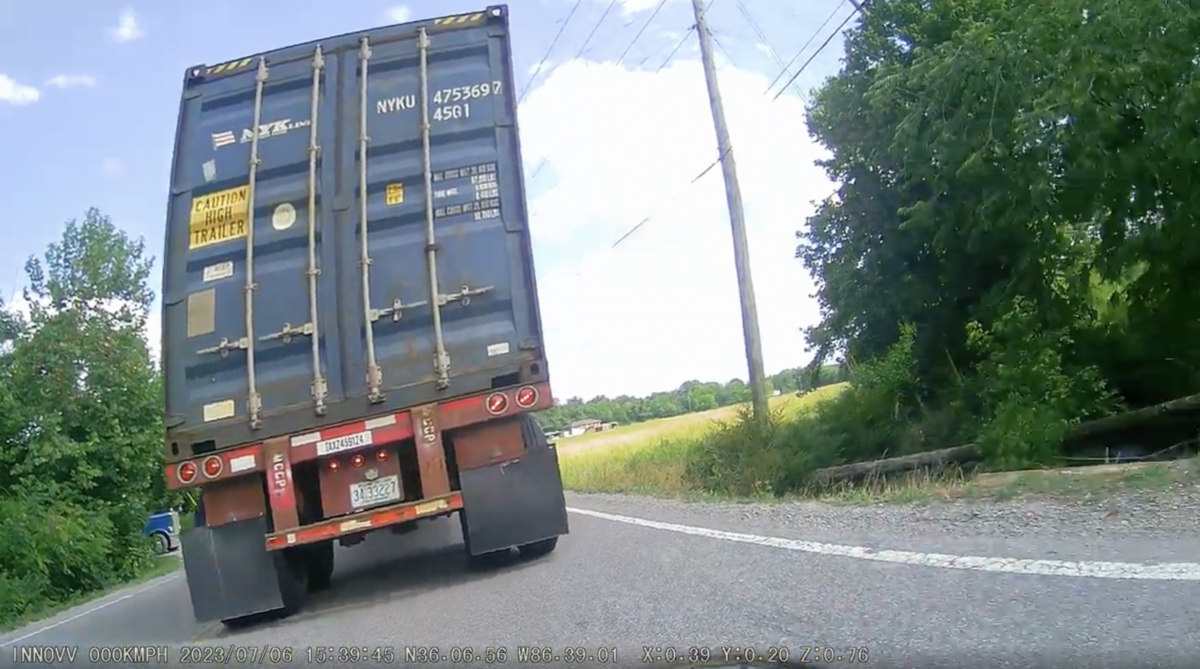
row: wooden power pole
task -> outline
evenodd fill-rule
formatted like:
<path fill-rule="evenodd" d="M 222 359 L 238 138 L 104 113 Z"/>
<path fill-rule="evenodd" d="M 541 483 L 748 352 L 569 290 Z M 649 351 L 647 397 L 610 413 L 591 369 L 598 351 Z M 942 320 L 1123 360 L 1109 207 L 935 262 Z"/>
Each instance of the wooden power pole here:
<path fill-rule="evenodd" d="M 704 14 L 703 0 L 692 0 L 708 94 L 719 148 L 731 226 L 741 306 L 745 351 L 748 367 L 753 410 L 756 417 L 763 418 L 769 414 L 762 351 L 756 304 L 750 265 L 750 257 L 741 196 L 734 155 L 722 104 L 712 50 L 712 40 Z"/>

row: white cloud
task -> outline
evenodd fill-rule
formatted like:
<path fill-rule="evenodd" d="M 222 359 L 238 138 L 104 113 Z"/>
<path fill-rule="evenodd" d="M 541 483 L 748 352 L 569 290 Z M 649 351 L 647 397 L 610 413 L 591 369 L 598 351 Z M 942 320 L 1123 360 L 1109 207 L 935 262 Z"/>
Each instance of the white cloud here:
<path fill-rule="evenodd" d="M 539 252 L 539 288 L 556 396 L 641 393 L 672 388 L 687 379 L 726 381 L 746 374 L 737 285 L 723 183 L 719 165 L 693 186 L 688 183 L 718 156 L 701 67 L 694 62 L 677 62 L 660 73 L 635 72 L 607 64 L 571 62 L 553 71 L 521 108 L 522 142 L 530 171 L 545 157 L 558 179 L 551 190 L 531 201 L 533 235 Z M 802 102 L 788 95 L 773 103 L 763 94 L 769 80 L 758 73 L 725 67 L 719 75 L 738 166 L 748 230 L 763 347 L 768 372 L 808 362 L 801 328 L 818 320 L 811 279 L 794 255 L 796 233 L 812 210 L 811 201 L 825 197 L 834 187 L 814 163 L 823 153 L 807 136 Z M 594 246 L 568 252 L 583 259 L 568 266 L 550 266 L 562 256 L 548 251 L 551 246 L 570 249 L 573 240 L 592 238 Z M 613 251 L 606 247 L 650 213 L 652 219 Z M 536 194 L 539 179 L 528 184 Z"/>
<path fill-rule="evenodd" d="M 620 0 L 622 7 L 623 13 L 627 15 L 648 10 L 657 6 L 660 0 Z"/>
<path fill-rule="evenodd" d="M 389 8 L 386 12 L 387 18 L 394 23 L 403 23 L 410 20 L 411 12 L 408 6 L 398 5 Z"/>
<path fill-rule="evenodd" d="M 101 170 L 104 176 L 111 178 L 118 178 L 124 176 L 126 172 L 124 164 L 119 159 L 113 158 L 105 158 L 101 164 Z"/>
<path fill-rule="evenodd" d="M 62 74 L 47 80 L 46 85 L 57 88 L 63 89 L 77 87 L 90 87 L 94 86 L 96 82 L 93 77 L 86 75 L 68 75 Z"/>
<path fill-rule="evenodd" d="M 119 42 L 126 42 L 138 39 L 144 35 L 144 31 L 138 22 L 136 14 L 132 8 L 126 8 L 120 15 L 117 26 L 109 29 L 109 33 L 112 38 Z"/>
<path fill-rule="evenodd" d="M 0 74 L 0 101 L 17 106 L 28 104 L 38 101 L 40 97 L 40 93 L 37 89 L 30 86 L 21 84 L 4 74 Z"/>

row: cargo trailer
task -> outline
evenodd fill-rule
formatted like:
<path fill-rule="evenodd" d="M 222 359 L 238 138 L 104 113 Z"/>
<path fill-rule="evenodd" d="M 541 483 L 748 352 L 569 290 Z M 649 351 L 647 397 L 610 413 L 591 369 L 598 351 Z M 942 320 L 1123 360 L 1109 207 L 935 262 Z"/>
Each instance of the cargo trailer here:
<path fill-rule="evenodd" d="M 525 199 L 507 7 L 393 25 L 186 70 L 170 182 L 163 273 L 163 360 L 166 385 L 165 476 L 171 488 L 200 488 L 196 527 L 181 537 L 187 580 L 196 620 L 228 622 L 302 607 L 308 593 L 330 585 L 336 544 L 352 545 L 374 530 L 408 531 L 424 520 L 458 514 L 468 555 L 481 560 L 515 549 L 532 558 L 551 553 L 568 524 L 557 454 L 530 413 L 552 405 Z"/>

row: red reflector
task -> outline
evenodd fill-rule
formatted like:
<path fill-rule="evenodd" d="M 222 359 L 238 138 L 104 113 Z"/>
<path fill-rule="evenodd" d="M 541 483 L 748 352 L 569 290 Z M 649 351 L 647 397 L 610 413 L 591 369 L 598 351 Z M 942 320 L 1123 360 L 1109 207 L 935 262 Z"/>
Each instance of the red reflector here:
<path fill-rule="evenodd" d="M 516 398 L 516 402 L 520 407 L 525 408 L 533 406 L 538 401 L 538 393 L 537 389 L 531 386 L 526 386 L 517 391 Z"/>
<path fill-rule="evenodd" d="M 340 462 L 336 459 L 330 459 L 328 462 L 328 466 L 329 470 L 335 472 L 340 469 Z"/>
<path fill-rule="evenodd" d="M 205 460 L 203 466 L 206 477 L 213 478 L 221 474 L 223 467 L 223 460 L 218 456 L 211 456 Z"/>
<path fill-rule="evenodd" d="M 498 392 L 489 396 L 485 403 L 487 411 L 494 415 L 498 415 L 504 412 L 508 407 L 508 398 L 504 393 Z"/>
<path fill-rule="evenodd" d="M 177 468 L 177 477 L 179 481 L 186 484 L 192 482 L 196 477 L 198 471 L 194 462 L 184 462 Z"/>
<path fill-rule="evenodd" d="M 354 467 L 361 467 L 365 462 L 365 457 L 360 453 L 355 453 L 351 458 L 351 462 Z"/>
<path fill-rule="evenodd" d="M 387 449 L 380 449 L 376 454 L 376 459 L 382 462 L 388 460 L 390 455 Z"/>

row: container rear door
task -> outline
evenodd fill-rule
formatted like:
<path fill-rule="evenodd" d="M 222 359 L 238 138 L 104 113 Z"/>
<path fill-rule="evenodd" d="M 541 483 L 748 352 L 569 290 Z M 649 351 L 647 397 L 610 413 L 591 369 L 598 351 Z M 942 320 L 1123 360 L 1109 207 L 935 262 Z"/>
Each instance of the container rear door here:
<path fill-rule="evenodd" d="M 345 395 L 337 352 L 335 243 L 324 243 L 321 221 L 332 221 L 335 146 L 336 96 L 327 94 L 329 82 L 337 82 L 337 58 L 316 59 L 307 51 L 290 59 L 270 59 L 268 70 L 258 71 L 258 59 L 247 59 L 186 88 L 174 172 L 167 245 L 164 353 L 168 377 L 168 422 L 191 432 L 230 418 L 245 426 L 256 411 L 260 418 L 307 406 L 317 414 Z"/>
<path fill-rule="evenodd" d="M 420 32 L 370 45 L 369 54 L 360 50 L 356 64 L 346 57 L 342 68 L 356 67 L 356 94 L 345 95 L 346 136 L 370 139 L 347 147 L 343 181 L 355 184 L 356 206 L 363 208 L 353 229 L 343 230 L 343 267 L 363 268 L 363 234 L 370 276 L 353 275 L 343 294 L 360 293 L 367 284 L 371 314 L 360 303 L 353 316 L 359 350 L 346 355 L 371 385 L 371 362 L 378 366 L 381 390 L 426 383 L 442 397 L 485 390 L 479 372 L 515 370 L 522 361 L 541 358 L 535 282 L 528 236 L 506 19 L 429 33 L 424 54 Z M 422 104 L 428 104 L 428 136 L 423 132 Z M 436 249 L 432 282 L 429 248 Z M 439 340 L 446 355 L 439 361 Z"/>

